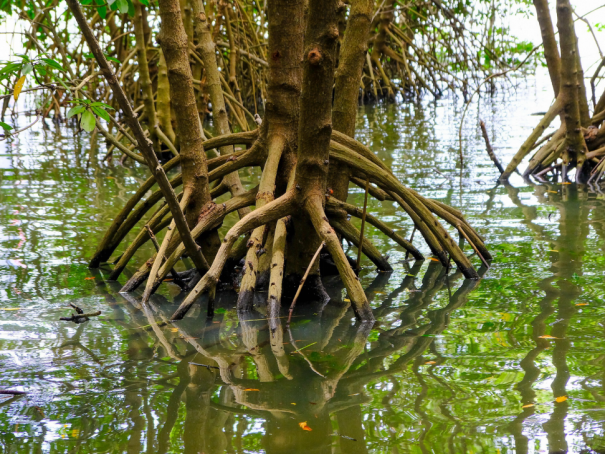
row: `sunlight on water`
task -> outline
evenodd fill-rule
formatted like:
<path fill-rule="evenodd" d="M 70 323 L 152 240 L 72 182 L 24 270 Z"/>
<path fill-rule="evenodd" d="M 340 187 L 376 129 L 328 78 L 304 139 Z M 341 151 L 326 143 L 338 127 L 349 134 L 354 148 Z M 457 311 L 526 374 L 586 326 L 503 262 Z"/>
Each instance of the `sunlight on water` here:
<path fill-rule="evenodd" d="M 491 97 L 484 97 L 471 105 L 462 132 L 464 167 L 460 169 L 458 129 L 463 103 L 455 99 L 360 107 L 357 136 L 391 166 L 399 179 L 418 191 L 462 210 L 485 240 L 496 259 L 478 282 L 465 280 L 453 269 L 446 278 L 443 268 L 436 262 L 406 262 L 405 252 L 370 227 L 368 233 L 396 269 L 392 274 L 377 274 L 367 259 L 362 262 L 362 279 L 379 323 L 371 328 L 356 324 L 337 281 L 326 282 L 333 301 L 324 308 L 301 302 L 289 331 L 284 325 L 269 327 L 262 310 L 238 319 L 233 292 L 220 294 L 214 319 L 206 320 L 204 300 L 180 323 L 165 323 L 183 297 L 170 283 L 143 308 L 135 295 L 119 294 L 120 284 L 105 281 L 110 269 L 89 270 L 86 263 L 114 216 L 147 175 L 139 166 L 104 165 L 105 144 L 91 154 L 89 137 L 51 123 L 0 146 L 0 352 L 2 368 L 0 387 L 28 391 L 26 397 L 5 396 L 0 403 L 0 440 L 4 452 L 343 453 L 476 453 L 603 452 L 605 445 L 604 281 L 604 195 L 571 185 L 528 185 L 515 175 L 510 186 L 495 186 L 497 172 L 486 153 L 477 120 L 485 120 L 496 154 L 506 164 L 540 118 L 531 114 L 547 110 L 552 99 L 546 83 L 530 81 Z M 409 237 L 413 225 L 392 202 L 372 203 L 369 211 Z M 69 314 L 68 302 L 103 315 L 81 325 L 58 321 Z M 131 274 L 152 251 L 148 247 L 128 268 Z M 352 187 L 349 202 L 362 204 L 363 190 Z"/>

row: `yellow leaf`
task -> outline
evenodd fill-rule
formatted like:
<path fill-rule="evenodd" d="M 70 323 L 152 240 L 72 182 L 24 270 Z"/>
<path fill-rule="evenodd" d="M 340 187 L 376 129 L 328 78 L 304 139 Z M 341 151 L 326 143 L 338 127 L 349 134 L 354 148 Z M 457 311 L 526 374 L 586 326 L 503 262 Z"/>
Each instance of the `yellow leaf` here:
<path fill-rule="evenodd" d="M 586 306 L 590 304 L 587 303 L 580 303 L 576 304 L 576 306 Z"/>
<path fill-rule="evenodd" d="M 435 362 L 437 361 L 428 361 L 424 363 L 427 365 L 438 364 Z"/>
<path fill-rule="evenodd" d="M 556 402 L 559 403 L 566 401 L 568 398 L 565 396 L 560 396 L 555 399 Z"/>
<path fill-rule="evenodd" d="M 22 90 L 26 77 L 24 74 L 15 84 L 14 91 L 14 98 L 16 102 Z"/>
<path fill-rule="evenodd" d="M 16 311 L 21 309 L 19 308 L 0 308 L 0 310 L 9 311 Z"/>
<path fill-rule="evenodd" d="M 546 191 L 549 193 L 553 193 L 558 194 L 558 192 L 556 191 Z"/>
<path fill-rule="evenodd" d="M 298 405 L 295 403 L 291 403 L 291 405 Z"/>
<path fill-rule="evenodd" d="M 558 252 L 560 251 L 556 250 L 552 249 L 554 250 L 549 250 L 549 252 Z"/>
<path fill-rule="evenodd" d="M 347 298 L 343 298 L 345 299 L 342 301 L 349 303 L 351 302 L 351 300 Z"/>
<path fill-rule="evenodd" d="M 430 259 L 431 261 L 440 262 L 440 260 L 436 258 L 432 257 Z"/>
<path fill-rule="evenodd" d="M 93 280 L 96 278 L 94 277 L 87 277 L 83 280 Z"/>
<path fill-rule="evenodd" d="M 246 387 L 245 391 L 260 391 L 259 389 L 247 388 Z"/>
<path fill-rule="evenodd" d="M 304 422 L 300 422 L 299 425 L 303 430 L 308 431 L 312 431 L 312 429 L 308 426 L 306 421 Z"/>
<path fill-rule="evenodd" d="M 546 339 L 559 339 L 555 337 L 550 335 L 542 335 L 544 336 L 540 336 L 537 338 Z"/>
<path fill-rule="evenodd" d="M 564 182 L 560 184 L 564 185 L 570 185 L 573 183 L 569 182 Z"/>
<path fill-rule="evenodd" d="M 178 332 L 178 328 L 171 328 L 171 332 Z"/>
<path fill-rule="evenodd" d="M 528 408 L 533 407 L 536 405 L 534 404 L 530 404 L 522 406 L 522 408 Z"/>

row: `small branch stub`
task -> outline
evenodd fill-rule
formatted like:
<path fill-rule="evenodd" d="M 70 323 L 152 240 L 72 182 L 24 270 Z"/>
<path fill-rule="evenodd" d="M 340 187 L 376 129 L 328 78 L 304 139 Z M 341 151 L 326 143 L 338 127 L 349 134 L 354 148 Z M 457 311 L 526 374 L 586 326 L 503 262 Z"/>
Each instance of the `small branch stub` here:
<path fill-rule="evenodd" d="M 313 48 L 308 54 L 308 60 L 311 65 L 316 66 L 320 64 L 321 64 L 323 57 L 319 49 L 317 48 Z"/>

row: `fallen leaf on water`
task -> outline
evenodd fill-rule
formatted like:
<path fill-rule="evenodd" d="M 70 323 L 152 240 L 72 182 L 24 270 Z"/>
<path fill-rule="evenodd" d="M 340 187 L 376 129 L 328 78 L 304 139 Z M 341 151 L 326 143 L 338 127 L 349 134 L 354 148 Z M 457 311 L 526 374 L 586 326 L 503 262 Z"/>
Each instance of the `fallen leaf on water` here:
<path fill-rule="evenodd" d="M 298 405 L 295 403 L 291 403 L 291 405 Z"/>
<path fill-rule="evenodd" d="M 522 406 L 522 408 L 528 408 L 533 407 L 536 405 L 534 404 L 530 404 Z"/>
<path fill-rule="evenodd" d="M 14 90 L 14 100 L 17 101 L 22 90 L 26 77 L 25 75 L 18 79 L 19 80 L 15 83 Z"/>
<path fill-rule="evenodd" d="M 559 338 L 549 335 L 542 335 L 544 336 L 540 336 L 537 338 L 546 339 L 559 339 Z"/>
<path fill-rule="evenodd" d="M 576 304 L 576 306 L 586 306 L 590 304 L 587 303 L 580 303 Z"/>
<path fill-rule="evenodd" d="M 424 363 L 428 365 L 437 364 L 436 361 L 428 361 Z"/>
<path fill-rule="evenodd" d="M 560 396 L 555 399 L 556 402 L 559 403 L 566 401 L 568 399 L 567 396 Z"/>
<path fill-rule="evenodd" d="M 0 308 L 0 310 L 9 311 L 15 311 L 21 309 L 19 308 Z"/>
<path fill-rule="evenodd" d="M 85 280 L 93 280 L 96 278 L 94 277 L 86 277 Z"/>
<path fill-rule="evenodd" d="M 308 426 L 306 421 L 304 422 L 300 422 L 299 425 L 303 430 L 308 431 L 312 431 L 312 429 Z"/>
<path fill-rule="evenodd" d="M 258 389 L 250 388 L 246 388 L 245 391 L 261 391 Z"/>

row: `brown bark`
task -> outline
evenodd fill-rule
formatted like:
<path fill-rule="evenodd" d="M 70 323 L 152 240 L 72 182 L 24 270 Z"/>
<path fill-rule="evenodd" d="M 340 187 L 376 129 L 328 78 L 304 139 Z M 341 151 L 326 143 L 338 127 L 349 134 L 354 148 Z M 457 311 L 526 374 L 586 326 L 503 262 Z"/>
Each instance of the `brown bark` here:
<path fill-rule="evenodd" d="M 212 115 L 217 129 L 220 135 L 226 135 L 231 132 L 223 94 L 222 90 L 216 58 L 216 52 L 214 43 L 212 39 L 210 27 L 205 14 L 203 4 L 201 0 L 191 0 L 192 4 L 195 23 L 195 29 L 194 31 L 197 42 L 197 50 L 200 54 L 204 65 L 206 81 L 206 86 L 209 92 L 213 110 Z M 223 180 L 233 197 L 245 193 L 238 172 L 234 172 L 225 176 Z M 234 148 L 232 145 L 219 148 L 220 155 L 228 155 L 234 152 Z M 238 211 L 240 218 L 241 218 L 250 212 L 249 208 L 244 208 Z"/>
<path fill-rule="evenodd" d="M 564 169 L 574 158 L 578 169 L 577 176 L 579 180 L 587 149 L 581 129 L 581 114 L 579 97 L 578 70 L 577 66 L 578 60 L 575 33 L 573 26 L 572 10 L 569 0 L 557 0 L 557 13 L 558 21 L 557 26 L 559 31 L 561 51 L 561 89 L 560 94 L 563 103 L 564 119 L 566 130 L 566 149 L 563 154 L 563 163 Z"/>
<path fill-rule="evenodd" d="M 332 129 L 332 92 L 337 49 L 339 8 L 345 6 L 337 0 L 310 0 L 303 58 L 303 80 L 300 107 L 298 163 L 297 161 L 295 186 L 299 202 L 309 215 L 317 233 L 323 241 L 335 262 L 352 301 L 357 316 L 363 320 L 374 320 L 366 297 L 357 278 L 346 259 L 339 240 L 325 214 L 323 206 L 325 200 Z M 309 249 L 313 249 L 315 245 L 308 245 Z"/>
<path fill-rule="evenodd" d="M 154 152 L 150 141 L 148 141 L 127 97 L 110 67 L 100 46 L 92 30 L 89 26 L 77 0 L 67 0 L 68 5 L 81 29 L 89 47 L 100 67 L 101 72 L 111 89 L 137 141 L 139 149 L 146 160 L 148 166 L 163 194 L 176 222 L 177 227 L 189 254 L 198 270 L 202 271 L 209 268 L 197 244 L 194 242 L 179 203 L 167 177 Z"/>
<path fill-rule="evenodd" d="M 147 42 L 145 38 L 144 16 L 144 6 L 137 0 L 134 3 L 135 13 L 133 20 L 135 34 L 138 64 L 139 68 L 139 79 L 141 87 L 143 104 L 144 104 L 144 112 L 147 117 L 147 122 L 149 126 L 150 139 L 152 140 L 156 153 L 160 151 L 156 130 L 157 120 L 154 102 L 154 94 L 150 76 L 146 50 L 147 46 Z"/>
<path fill-rule="evenodd" d="M 180 5 L 178 0 L 160 0 L 159 5 L 161 20 L 161 30 L 158 39 L 166 60 L 172 104 L 175 110 L 175 118 L 177 126 L 177 134 L 179 139 L 184 193 L 190 193 L 189 200 L 186 209 L 186 218 L 191 229 L 197 222 L 199 216 L 206 204 L 211 203 L 206 157 L 204 152 L 201 126 L 194 92 L 192 75 L 189 60 L 189 41 L 182 21 Z M 214 231 L 204 236 L 201 241 L 205 252 L 209 259 L 213 258 L 220 243 L 218 233 Z"/>
<path fill-rule="evenodd" d="M 559 94 L 561 83 L 561 60 L 559 52 L 549 8 L 548 0 L 534 0 L 534 3 L 540 28 L 544 49 L 544 54 L 553 88 L 555 97 Z"/>
<path fill-rule="evenodd" d="M 333 112 L 333 129 L 354 138 L 355 128 L 361 79 L 367 51 L 370 28 L 374 6 L 374 0 L 352 0 L 344 39 L 341 45 L 338 66 L 335 77 L 335 92 Z M 333 192 L 332 196 L 346 203 L 348 193 L 348 189 L 351 172 L 348 166 L 330 166 L 329 185 Z"/>
<path fill-rule="evenodd" d="M 269 82 L 267 96 L 265 121 L 263 128 L 268 140 L 268 158 L 265 165 L 257 198 L 257 207 L 261 207 L 274 199 L 276 192 L 279 196 L 284 193 L 295 162 L 296 143 L 299 114 L 299 101 L 302 79 L 302 71 L 300 63 L 302 57 L 304 38 L 304 0 L 270 0 L 267 4 L 269 18 Z M 264 227 L 259 227 L 252 234 L 238 301 L 238 309 L 245 310 L 250 308 L 259 275 L 259 254 L 263 247 Z M 306 244 L 310 236 L 317 242 L 317 237 L 311 233 L 313 229 L 309 226 L 305 236 L 291 234 L 288 246 L 283 253 L 288 255 L 284 260 L 289 274 L 302 276 L 308 263 L 300 263 L 300 244 Z M 302 223 L 309 221 L 295 215 L 296 220 Z M 273 280 L 273 287 L 280 285 Z M 273 301 L 280 300 L 278 296 Z M 278 233 L 278 237 L 284 233 Z"/>
<path fill-rule="evenodd" d="M 160 48 L 159 51 L 158 75 L 157 82 L 157 114 L 159 126 L 172 143 L 175 144 L 176 137 L 172 123 L 170 96 L 170 88 L 165 58 Z"/>

